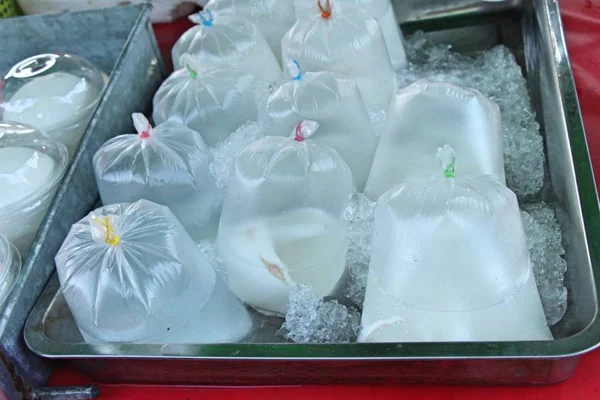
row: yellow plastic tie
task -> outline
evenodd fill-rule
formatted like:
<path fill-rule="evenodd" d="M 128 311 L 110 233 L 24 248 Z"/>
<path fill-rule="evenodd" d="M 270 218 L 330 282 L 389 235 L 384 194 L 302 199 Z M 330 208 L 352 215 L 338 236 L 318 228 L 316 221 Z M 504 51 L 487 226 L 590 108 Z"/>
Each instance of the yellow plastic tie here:
<path fill-rule="evenodd" d="M 118 235 L 112 228 L 110 223 L 110 219 L 106 216 L 104 221 L 103 221 L 97 218 L 93 218 L 93 221 L 100 224 L 105 227 L 106 231 L 105 243 L 110 244 L 108 245 L 114 246 L 118 245 L 120 243 L 120 239 Z"/>

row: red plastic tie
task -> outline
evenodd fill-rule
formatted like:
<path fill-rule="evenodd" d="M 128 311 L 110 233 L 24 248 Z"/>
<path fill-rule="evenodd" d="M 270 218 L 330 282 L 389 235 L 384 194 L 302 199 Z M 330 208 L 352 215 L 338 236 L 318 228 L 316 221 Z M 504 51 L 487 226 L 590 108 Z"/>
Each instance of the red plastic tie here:
<path fill-rule="evenodd" d="M 147 129 L 141 132 L 139 135 L 141 139 L 147 139 L 151 137 L 150 132 L 151 129 L 151 125 L 149 124 Z"/>
<path fill-rule="evenodd" d="M 302 133 L 302 122 L 298 124 L 295 130 L 295 135 L 294 140 L 300 142 L 304 141 L 305 139 Z"/>
<path fill-rule="evenodd" d="M 326 8 L 323 7 L 321 3 L 321 0 L 317 0 L 317 4 L 319 9 L 321 13 L 321 16 L 323 19 L 327 19 L 331 17 L 332 13 L 330 2 L 330 0 L 326 0 Z"/>

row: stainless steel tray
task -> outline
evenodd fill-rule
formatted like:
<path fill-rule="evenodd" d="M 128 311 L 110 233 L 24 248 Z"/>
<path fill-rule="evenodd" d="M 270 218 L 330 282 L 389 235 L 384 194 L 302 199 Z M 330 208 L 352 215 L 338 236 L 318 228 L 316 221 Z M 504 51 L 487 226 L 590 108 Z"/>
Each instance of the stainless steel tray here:
<path fill-rule="evenodd" d="M 106 382 L 190 384 L 283 384 L 383 382 L 396 383 L 550 384 L 568 378 L 576 369 L 580 355 L 596 347 L 600 341 L 600 323 L 597 317 L 599 268 L 596 264 L 600 255 L 600 240 L 593 235 L 593 229 L 600 225 L 600 210 L 571 70 L 566 50 L 557 0 L 510 1 L 494 3 L 471 0 L 397 0 L 398 10 L 407 10 L 408 19 L 400 17 L 407 31 L 421 28 L 432 30 L 457 28 L 444 33 L 444 39 L 453 38 L 464 48 L 503 43 L 512 49 L 523 64 L 544 133 L 548 164 L 546 199 L 556 203 L 565 211 L 558 216 L 565 238 L 566 258 L 569 266 L 566 281 L 569 291 L 569 302 L 566 317 L 552 330 L 556 340 L 543 342 L 485 343 L 421 343 L 312 345 L 255 343 L 251 344 L 187 345 L 95 344 L 83 343 L 61 294 L 56 279 L 52 280 L 40 298 L 26 325 L 25 338 L 32 350 L 45 357 L 68 360 L 97 381 Z"/>
<path fill-rule="evenodd" d="M 88 213 L 97 200 L 98 194 L 93 181 L 91 155 L 107 139 L 127 130 L 130 125 L 130 113 L 150 108 L 152 95 L 166 75 L 149 21 L 150 5 L 67 14 L 28 16 L 0 20 L 1 49 L 0 70 L 5 70 L 24 58 L 50 51 L 75 53 L 89 60 L 110 76 L 110 80 L 99 105 L 88 127 L 78 150 L 31 248 L 24 260 L 24 264 L 14 290 L 0 311 L 0 394 L 12 398 L 27 387 L 45 383 L 51 371 L 51 365 L 29 351 L 23 340 L 23 329 L 26 319 L 43 289 L 54 271 L 53 259 L 72 224 Z M 129 91 L 136 91 L 136 97 L 129 96 Z"/>

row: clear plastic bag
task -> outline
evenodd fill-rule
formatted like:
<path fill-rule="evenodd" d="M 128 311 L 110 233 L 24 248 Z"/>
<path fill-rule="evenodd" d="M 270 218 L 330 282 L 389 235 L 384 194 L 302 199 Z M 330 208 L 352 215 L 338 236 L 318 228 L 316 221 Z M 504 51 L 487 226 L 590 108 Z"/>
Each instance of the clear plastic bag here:
<path fill-rule="evenodd" d="M 66 146 L 59 142 L 49 139 L 32 127 L 12 122 L 0 122 L 0 233 L 7 237 L 9 241 L 15 245 L 24 257 L 28 252 L 68 166 L 69 156 Z"/>
<path fill-rule="evenodd" d="M 25 59 L 14 66 L 3 76 L 0 85 L 0 120 L 26 124 L 37 128 L 45 135 L 66 145 L 72 156 L 95 110 L 107 81 L 108 77 L 84 59 L 74 55 L 47 53 Z"/>
<path fill-rule="evenodd" d="M 281 40 L 288 30 L 293 26 L 296 21 L 294 10 L 287 1 L 275 0 L 210 0 L 205 8 L 212 10 L 217 15 L 226 14 L 231 15 L 237 18 L 249 20 L 254 23 L 264 36 L 276 58 L 281 62 Z"/>
<path fill-rule="evenodd" d="M 315 131 L 318 124 L 310 121 L 299 125 L 293 138 L 269 136 L 258 140 L 242 151 L 235 161 L 226 193 L 217 240 L 232 291 L 242 300 L 264 314 L 286 314 L 290 289 L 297 284 L 311 285 L 319 296 L 331 295 L 340 288 L 346 276 L 346 262 L 347 242 L 344 224 L 341 217 L 352 191 L 351 170 L 335 150 L 317 145 L 307 138 Z"/>
<path fill-rule="evenodd" d="M 207 66 L 200 69 L 189 55 L 184 55 L 182 59 L 186 68 L 177 71 L 164 81 L 154 97 L 153 104 L 154 108 L 153 117 L 155 123 L 160 124 L 168 120 L 179 122 L 200 133 L 208 145 L 212 147 L 227 139 L 230 134 L 248 121 L 256 121 L 258 117 L 258 109 L 256 93 L 256 80 L 252 75 L 247 73 L 219 67 Z"/>
<path fill-rule="evenodd" d="M 380 140 L 365 191 L 366 196 L 376 201 L 383 193 L 396 185 L 418 176 L 430 176 L 436 173 L 435 153 L 437 148 L 447 143 L 454 148 L 461 163 L 457 168 L 457 173 L 462 176 L 470 174 L 490 174 L 504 184 L 505 178 L 501 124 L 499 107 L 477 91 L 460 87 L 450 83 L 421 80 L 401 91 L 389 111 L 387 123 Z"/>
<path fill-rule="evenodd" d="M 390 0 L 330 0 L 330 5 L 338 6 L 346 14 L 357 14 L 376 19 L 380 26 L 392 64 L 395 69 L 405 68 L 407 64 L 406 54 L 404 49 L 402 32 L 393 7 Z M 294 3 L 297 19 L 303 19 L 321 13 L 318 4 L 318 0 L 294 0 Z"/>
<path fill-rule="evenodd" d="M 367 105 L 373 107 L 390 104 L 396 90 L 396 79 L 394 70 L 391 64 L 385 42 L 379 25 L 375 19 L 353 14 L 347 15 L 339 8 L 337 0 L 329 7 L 322 5 L 322 1 L 318 3 L 323 10 L 320 14 L 298 20 L 282 40 L 282 49 L 283 61 L 285 65 L 295 59 L 301 65 L 304 71 L 311 72 L 327 71 L 334 72 L 352 79 L 356 82 Z"/>
<path fill-rule="evenodd" d="M 288 68 L 296 71 L 291 73 L 293 80 L 284 84 L 271 95 L 267 103 L 268 125 L 270 134 L 290 132 L 303 120 L 312 120 L 319 123 L 319 130 L 310 138 L 317 144 L 335 149 L 347 163 L 352 171 L 354 184 L 358 191 L 362 191 L 366 183 L 377 145 L 377 138 L 361 95 L 354 81 L 330 72 L 321 72 L 301 74 L 298 63 L 294 60 Z"/>
<path fill-rule="evenodd" d="M 412 179 L 388 191 L 379 199 L 376 210 L 372 252 L 365 301 L 363 307 L 361 341 L 380 342 L 494 341 L 552 340 L 531 268 L 528 248 L 516 195 L 496 179 L 488 175 L 455 176 L 460 166 L 460 159 L 456 161 L 453 150 L 447 145 L 437 151 L 443 166 L 435 176 Z"/>
<path fill-rule="evenodd" d="M 96 153 L 93 161 L 96 179 L 103 204 L 130 203 L 144 199 L 169 207 L 195 241 L 215 237 L 222 203 L 222 192 L 217 189 L 215 179 L 209 169 L 211 158 L 209 151 L 200 134 L 174 121 L 168 121 L 152 129 L 147 119 L 141 114 L 133 114 L 134 125 L 138 133 L 118 136 L 105 143 Z"/>
<path fill-rule="evenodd" d="M 102 207 L 73 225 L 55 259 L 57 271 L 65 299 L 86 342 L 200 343 L 235 342 L 245 338 L 251 329 L 251 319 L 242 303 L 232 294 L 179 222 L 167 207 L 144 200 L 131 204 L 118 204 Z"/>
<path fill-rule="evenodd" d="M 246 71 L 263 80 L 271 82 L 281 78 L 281 67 L 263 35 L 251 21 L 225 14 L 221 15 L 214 14 L 209 8 L 199 13 L 191 15 L 189 19 L 198 25 L 185 32 L 175 44 L 172 50 L 172 56 L 175 69 L 182 68 L 181 56 L 187 53 L 193 55 L 201 65 L 209 64 L 218 65 L 228 69 L 236 69 Z"/>

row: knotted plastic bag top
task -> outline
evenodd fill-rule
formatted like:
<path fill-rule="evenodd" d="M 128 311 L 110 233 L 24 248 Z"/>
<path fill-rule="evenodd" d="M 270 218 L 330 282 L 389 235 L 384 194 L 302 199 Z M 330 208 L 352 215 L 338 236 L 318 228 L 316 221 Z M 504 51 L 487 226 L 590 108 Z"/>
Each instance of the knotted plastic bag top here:
<path fill-rule="evenodd" d="M 117 204 L 103 207 L 94 211 L 73 226 L 55 258 L 56 265 L 64 296 L 80 329 L 86 337 L 102 341 L 130 342 L 151 340 L 173 333 L 195 314 L 207 301 L 214 287 L 216 278 L 214 270 L 179 222 L 168 208 L 145 200 L 130 204 Z"/>
<path fill-rule="evenodd" d="M 175 69 L 185 67 L 181 62 L 181 56 L 186 53 L 190 54 L 196 58 L 200 65 L 213 64 L 248 72 L 265 81 L 275 81 L 281 77 L 281 68 L 266 40 L 255 24 L 249 20 L 236 17 L 230 14 L 221 14 L 213 13 L 209 8 L 199 13 L 191 15 L 189 19 L 198 25 L 185 32 L 175 44 L 172 51 L 172 56 Z"/>

